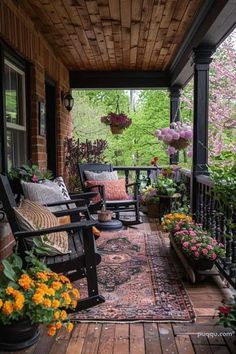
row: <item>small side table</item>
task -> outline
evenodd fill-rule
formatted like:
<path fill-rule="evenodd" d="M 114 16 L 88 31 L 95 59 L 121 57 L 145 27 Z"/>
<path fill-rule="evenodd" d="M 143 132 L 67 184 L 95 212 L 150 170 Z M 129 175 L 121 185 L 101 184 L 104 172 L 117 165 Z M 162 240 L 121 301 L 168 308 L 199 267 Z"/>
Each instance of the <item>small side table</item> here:
<path fill-rule="evenodd" d="M 99 223 L 95 226 L 101 231 L 110 231 L 119 230 L 123 228 L 123 224 L 120 220 L 116 219 L 113 219 L 109 221 L 97 222 Z"/>

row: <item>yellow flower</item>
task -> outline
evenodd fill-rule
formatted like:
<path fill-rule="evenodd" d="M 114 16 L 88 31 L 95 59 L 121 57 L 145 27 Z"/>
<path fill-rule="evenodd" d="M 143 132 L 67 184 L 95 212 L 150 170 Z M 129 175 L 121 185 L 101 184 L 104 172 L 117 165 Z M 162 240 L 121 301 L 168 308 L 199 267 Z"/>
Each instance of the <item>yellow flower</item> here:
<path fill-rule="evenodd" d="M 43 305 L 48 308 L 51 307 L 51 300 L 46 298 L 46 299 L 43 300 Z"/>
<path fill-rule="evenodd" d="M 14 307 L 16 310 L 21 310 L 23 307 L 25 302 L 25 298 L 23 294 L 20 293 L 22 292 L 20 292 L 16 290 L 15 289 L 14 296 L 15 300 Z"/>
<path fill-rule="evenodd" d="M 23 289 L 28 290 L 33 286 L 34 286 L 34 281 L 26 274 L 22 274 L 19 280 L 18 279 L 18 283 Z"/>
<path fill-rule="evenodd" d="M 62 320 L 66 320 L 67 316 L 67 314 L 65 310 L 62 310 L 61 313 L 61 318 Z"/>
<path fill-rule="evenodd" d="M 14 308 L 13 307 L 13 303 L 10 301 L 5 301 L 5 303 L 3 305 L 2 310 L 3 314 L 7 315 L 8 317 L 11 313 L 12 314 Z"/>
<path fill-rule="evenodd" d="M 67 326 L 67 331 L 70 333 L 73 329 L 74 325 L 72 323 L 68 323 Z"/>
<path fill-rule="evenodd" d="M 58 308 L 60 305 L 60 301 L 56 299 L 55 298 L 52 302 L 52 307 L 54 308 Z"/>
<path fill-rule="evenodd" d="M 56 333 L 56 327 L 53 325 L 49 325 L 48 328 L 47 334 L 50 336 L 54 336 Z"/>
<path fill-rule="evenodd" d="M 3 305 L 3 301 L 0 297 L 0 310 Z"/>
<path fill-rule="evenodd" d="M 55 290 L 59 290 L 63 287 L 62 286 L 61 282 L 57 281 L 54 281 L 51 285 L 51 287 Z"/>
<path fill-rule="evenodd" d="M 37 287 L 39 287 L 36 289 L 40 289 L 46 293 L 47 293 L 49 288 L 48 287 L 45 283 L 37 283 Z"/>

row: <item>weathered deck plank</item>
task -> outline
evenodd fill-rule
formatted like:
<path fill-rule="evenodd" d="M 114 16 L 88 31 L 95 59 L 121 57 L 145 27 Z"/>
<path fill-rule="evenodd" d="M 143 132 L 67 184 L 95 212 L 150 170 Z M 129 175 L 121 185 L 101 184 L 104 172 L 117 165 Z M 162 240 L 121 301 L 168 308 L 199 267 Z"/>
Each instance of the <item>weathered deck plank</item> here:
<path fill-rule="evenodd" d="M 211 317 L 217 313 L 215 309 L 219 306 L 222 299 L 228 296 L 228 288 L 216 276 L 216 283 L 214 278 L 207 279 L 201 283 L 194 284 L 184 281 L 185 286 L 196 311 L 197 315 L 196 323 L 177 324 L 163 323 L 143 323 L 125 324 L 107 323 L 109 324 L 77 323 L 71 335 L 65 334 L 67 333 L 61 330 L 56 338 L 47 337 L 45 329 L 43 326 L 43 334 L 36 345 L 26 350 L 17 352 L 23 354 L 88 354 L 146 354 L 158 354 L 167 353 L 186 354 L 215 353 L 224 354 L 236 352 L 236 348 L 233 337 L 218 335 L 208 339 L 206 333 L 227 333 L 226 329 L 216 325 L 218 319 Z M 160 228 L 154 218 L 149 221 L 145 216 L 144 223 L 134 228 L 147 232 L 154 232 Z M 205 333 L 206 335 L 199 336 L 198 333 Z M 0 350 L 0 354 L 6 354 Z"/>

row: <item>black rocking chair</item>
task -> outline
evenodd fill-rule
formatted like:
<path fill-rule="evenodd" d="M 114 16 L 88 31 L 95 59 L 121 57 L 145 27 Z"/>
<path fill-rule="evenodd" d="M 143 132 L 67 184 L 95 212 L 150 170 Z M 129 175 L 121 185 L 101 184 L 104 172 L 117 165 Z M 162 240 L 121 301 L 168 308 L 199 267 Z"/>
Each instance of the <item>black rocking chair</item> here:
<path fill-rule="evenodd" d="M 87 163 L 89 164 L 79 164 L 78 169 L 81 185 L 84 192 L 87 192 L 92 190 L 97 187 L 101 196 L 102 203 L 106 205 L 106 209 L 113 211 L 119 219 L 119 212 L 135 212 L 135 220 L 129 221 L 121 220 L 124 224 L 133 225 L 141 223 L 140 218 L 139 208 L 138 189 L 138 184 L 137 182 L 126 184 L 126 192 L 128 189 L 128 187 L 133 187 L 133 193 L 134 195 L 132 199 L 120 200 L 106 200 L 105 195 L 104 185 L 100 184 L 95 187 L 86 187 L 86 178 L 85 171 L 91 171 L 96 173 L 107 172 L 113 172 L 112 164 Z M 101 202 L 90 206 L 91 213 L 97 210 L 101 209 Z"/>
<path fill-rule="evenodd" d="M 91 227 L 96 225 L 95 221 L 89 220 L 81 221 L 33 231 L 26 231 L 21 229 L 17 221 L 13 208 L 17 206 L 7 177 L 0 174 L 0 196 L 8 221 L 10 225 L 17 244 L 17 251 L 24 261 L 25 257 L 25 251 L 29 250 L 25 239 L 28 237 L 35 237 L 56 232 L 67 231 L 69 238 L 69 248 L 71 252 L 69 254 L 52 256 L 43 256 L 43 261 L 52 271 L 65 274 L 72 281 L 86 277 L 87 279 L 88 297 L 79 300 L 76 310 L 82 310 L 102 303 L 106 300 L 98 293 L 97 275 L 96 266 L 101 262 L 101 256 L 96 252 L 94 238 Z M 56 216 L 59 212 L 59 216 L 68 215 L 74 216 L 81 212 L 87 212 L 87 207 L 84 200 L 76 200 L 77 208 L 64 210 L 54 213 Z M 60 202 L 53 205 L 64 204 L 69 204 L 75 202 L 72 200 Z"/>

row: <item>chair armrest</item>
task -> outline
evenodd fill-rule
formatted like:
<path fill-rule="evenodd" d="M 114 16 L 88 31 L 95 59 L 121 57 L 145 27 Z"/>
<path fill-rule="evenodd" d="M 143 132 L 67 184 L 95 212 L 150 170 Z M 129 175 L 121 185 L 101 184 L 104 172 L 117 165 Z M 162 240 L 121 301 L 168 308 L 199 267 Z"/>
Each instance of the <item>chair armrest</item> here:
<path fill-rule="evenodd" d="M 68 215 L 72 215 L 77 214 L 81 212 L 86 212 L 88 211 L 87 206 L 81 206 L 83 207 L 74 208 L 70 209 L 60 210 L 53 212 L 54 215 L 58 217 Z"/>
<path fill-rule="evenodd" d="M 132 182 L 134 183 L 130 183 L 126 184 L 126 189 L 129 187 L 133 186 L 134 188 L 134 199 L 136 200 L 138 199 L 139 191 L 140 182 Z"/>
<path fill-rule="evenodd" d="M 97 222 L 93 221 L 81 221 L 83 222 L 78 222 L 67 224 L 59 225 L 54 227 L 43 229 L 38 230 L 20 231 L 15 232 L 14 235 L 16 237 L 21 237 L 25 238 L 29 237 L 38 236 L 44 235 L 56 232 L 67 231 L 69 231 L 79 229 L 88 229 L 92 227 L 97 225 Z"/>
<path fill-rule="evenodd" d="M 91 199 L 97 195 L 97 192 L 89 192 L 85 193 L 70 193 L 69 195 L 71 199 L 83 199 L 88 200 L 86 199 Z"/>
<path fill-rule="evenodd" d="M 65 205 L 72 204 L 76 203 L 82 206 L 86 205 L 85 204 L 85 203 L 84 199 L 75 199 L 71 200 L 64 200 L 60 202 L 50 203 L 44 204 L 44 206 L 49 207 L 56 206 Z"/>
<path fill-rule="evenodd" d="M 101 184 L 97 184 L 99 185 L 89 186 L 91 187 L 86 187 L 85 190 L 90 190 L 96 188 L 98 188 L 99 192 L 99 194 L 100 194 L 103 201 L 105 204 L 105 186 Z"/>

